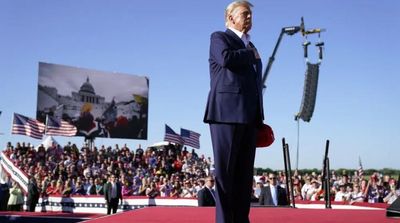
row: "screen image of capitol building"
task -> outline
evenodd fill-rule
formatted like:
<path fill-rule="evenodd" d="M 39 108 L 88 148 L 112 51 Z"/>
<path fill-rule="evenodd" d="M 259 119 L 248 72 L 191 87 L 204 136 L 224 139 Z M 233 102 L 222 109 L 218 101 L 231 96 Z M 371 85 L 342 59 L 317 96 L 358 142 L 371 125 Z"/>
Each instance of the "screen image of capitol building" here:
<path fill-rule="evenodd" d="M 148 101 L 149 82 L 147 77 L 117 73 L 98 71 L 87 69 L 39 62 L 39 69 L 38 97 L 37 106 L 37 119 L 45 123 L 47 115 L 69 122 L 77 127 L 77 136 L 83 136 L 87 138 L 103 137 L 116 138 L 147 139 Z"/>

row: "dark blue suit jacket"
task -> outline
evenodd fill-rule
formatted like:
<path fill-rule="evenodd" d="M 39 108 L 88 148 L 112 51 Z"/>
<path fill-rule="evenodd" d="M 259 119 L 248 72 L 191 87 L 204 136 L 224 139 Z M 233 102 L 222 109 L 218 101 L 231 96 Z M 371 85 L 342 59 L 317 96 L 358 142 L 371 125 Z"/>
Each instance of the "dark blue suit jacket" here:
<path fill-rule="evenodd" d="M 255 58 L 253 50 L 245 47 L 243 41 L 232 31 L 228 29 L 224 32 L 215 32 L 211 35 L 210 54 L 210 60 L 209 58 L 211 84 L 204 118 L 204 122 L 209 123 L 240 123 L 244 124 L 255 123 L 262 123 L 263 117 L 263 112 L 261 70 L 262 68 L 261 60 Z"/>
<path fill-rule="evenodd" d="M 205 187 L 200 190 L 199 190 L 197 194 L 198 198 L 198 206 L 215 206 L 215 202 L 214 195 L 213 197 L 211 190 Z"/>
<path fill-rule="evenodd" d="M 111 182 L 107 182 L 104 186 L 104 192 L 105 200 L 108 202 L 110 202 L 112 197 L 112 186 Z M 116 184 L 117 194 L 117 198 L 122 201 L 122 187 L 120 183 L 118 181 Z"/>
<path fill-rule="evenodd" d="M 259 204 L 262 205 L 267 205 L 274 206 L 273 199 L 272 200 L 271 190 L 270 186 L 266 186 L 261 189 L 261 192 L 259 198 Z M 284 205 L 288 205 L 288 202 L 285 189 L 279 186 L 277 188 L 277 198 L 278 206 Z"/>

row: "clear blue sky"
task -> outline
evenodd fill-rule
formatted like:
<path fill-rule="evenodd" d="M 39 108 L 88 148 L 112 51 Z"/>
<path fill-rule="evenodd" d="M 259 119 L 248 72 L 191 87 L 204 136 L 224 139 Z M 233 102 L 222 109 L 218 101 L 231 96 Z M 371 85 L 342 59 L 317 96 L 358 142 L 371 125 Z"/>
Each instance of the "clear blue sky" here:
<path fill-rule="evenodd" d="M 145 75 L 150 78 L 149 126 L 148 140 L 96 139 L 96 145 L 110 145 L 127 143 L 133 149 L 139 144 L 146 146 L 163 140 L 165 122 L 178 132 L 181 126 L 201 133 L 201 153 L 212 156 L 211 140 L 208 127 L 202 121 L 209 86 L 208 55 L 210 33 L 217 30 L 224 30 L 224 10 L 229 1 L 206 0 L 202 1 L 150 1 L 106 0 L 36 1 L 0 0 L 0 74 L 1 86 L 0 109 L 2 113 L 0 120 L 0 146 L 4 147 L 8 141 L 14 142 L 23 141 L 37 144 L 41 141 L 24 136 L 10 135 L 11 121 L 13 112 L 35 117 L 37 95 L 38 61 L 100 70 Z M 253 19 L 252 40 L 258 48 L 265 66 L 274 46 L 281 28 L 286 26 L 299 25 L 300 17 L 304 15 L 306 28 L 327 28 L 322 37 L 326 45 L 324 59 L 321 67 L 316 107 L 310 123 L 300 122 L 300 147 L 299 168 L 321 168 L 326 138 L 331 140 L 330 152 L 331 168 L 357 168 L 359 155 L 365 168 L 399 168 L 399 154 L 400 122 L 398 117 L 400 89 L 399 58 L 400 2 L 393 0 L 376 0 L 282 1 L 253 0 Z M 276 141 L 269 149 L 258 149 L 255 166 L 283 169 L 281 138 L 285 137 L 291 148 L 292 168 L 295 164 L 297 133 L 297 124 L 293 118 L 300 106 L 305 68 L 302 49 L 302 38 L 300 34 L 293 36 L 285 36 L 278 51 L 267 83 L 268 87 L 264 99 L 267 121 L 275 131 Z M 82 146 L 83 138 L 55 137 L 61 144 L 71 141 Z M 316 56 L 315 49 L 310 47 L 310 57 Z M 309 37 L 314 43 L 317 37 Z"/>

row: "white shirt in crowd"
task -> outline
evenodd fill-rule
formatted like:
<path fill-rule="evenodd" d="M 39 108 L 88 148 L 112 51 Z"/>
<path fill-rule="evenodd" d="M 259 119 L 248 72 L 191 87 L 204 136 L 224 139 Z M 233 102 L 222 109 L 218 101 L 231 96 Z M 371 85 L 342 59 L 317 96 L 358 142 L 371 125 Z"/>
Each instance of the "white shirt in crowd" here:
<path fill-rule="evenodd" d="M 335 196 L 335 200 L 333 201 L 343 201 L 347 200 L 345 201 L 349 200 L 349 198 L 350 194 L 346 192 L 338 191 Z"/>

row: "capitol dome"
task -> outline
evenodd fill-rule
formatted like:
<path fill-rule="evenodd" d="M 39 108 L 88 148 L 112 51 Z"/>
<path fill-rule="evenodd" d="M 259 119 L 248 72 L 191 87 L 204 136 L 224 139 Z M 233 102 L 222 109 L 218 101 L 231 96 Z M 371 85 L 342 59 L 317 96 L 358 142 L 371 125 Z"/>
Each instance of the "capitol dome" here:
<path fill-rule="evenodd" d="M 80 87 L 79 93 L 83 92 L 86 93 L 90 94 L 95 95 L 95 93 L 94 89 L 92 85 L 89 81 L 89 80 L 88 76 L 87 79 L 85 83 Z"/>

